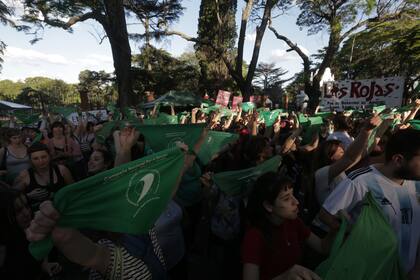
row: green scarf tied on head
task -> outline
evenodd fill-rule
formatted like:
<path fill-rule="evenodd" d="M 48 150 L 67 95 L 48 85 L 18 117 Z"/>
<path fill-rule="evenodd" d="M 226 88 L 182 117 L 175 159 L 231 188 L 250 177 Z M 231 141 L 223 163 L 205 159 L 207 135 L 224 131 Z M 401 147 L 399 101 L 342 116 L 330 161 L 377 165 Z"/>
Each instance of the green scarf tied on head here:
<path fill-rule="evenodd" d="M 166 207 L 172 195 L 184 164 L 184 153 L 178 148 L 163 151 L 117 167 L 63 188 L 55 194 L 53 202 L 60 215 L 57 226 L 80 229 L 92 229 L 104 231 L 134 234 L 144 233 L 148 231 Z M 36 259 L 40 260 L 47 256 L 53 245 L 51 237 L 41 241 L 30 244 L 30 252 Z"/>

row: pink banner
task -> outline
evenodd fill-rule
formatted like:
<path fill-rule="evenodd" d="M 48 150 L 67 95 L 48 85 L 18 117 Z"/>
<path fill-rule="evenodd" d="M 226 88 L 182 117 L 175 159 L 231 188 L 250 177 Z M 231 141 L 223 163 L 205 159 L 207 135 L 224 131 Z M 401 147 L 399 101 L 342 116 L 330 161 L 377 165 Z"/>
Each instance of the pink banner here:
<path fill-rule="evenodd" d="M 237 110 L 238 108 L 238 104 L 241 103 L 242 103 L 243 99 L 243 97 L 241 96 L 234 96 L 232 102 L 232 108 L 233 110 Z"/>
<path fill-rule="evenodd" d="M 227 107 L 225 106 L 228 106 L 231 93 L 232 92 L 220 90 L 219 89 L 216 101 L 216 105 L 217 104 Z"/>
<path fill-rule="evenodd" d="M 252 97 L 251 95 L 249 101 L 255 104 L 258 104 L 260 102 L 261 98 L 262 97 L 258 95 L 256 96 L 252 95 Z"/>

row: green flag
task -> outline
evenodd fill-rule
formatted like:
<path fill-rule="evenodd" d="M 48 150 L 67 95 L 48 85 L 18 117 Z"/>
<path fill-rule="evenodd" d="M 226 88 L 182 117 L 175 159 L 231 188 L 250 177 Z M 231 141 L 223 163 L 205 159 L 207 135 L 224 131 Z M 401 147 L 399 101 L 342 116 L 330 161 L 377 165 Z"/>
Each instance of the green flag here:
<path fill-rule="evenodd" d="M 104 144 L 106 140 L 111 134 L 115 127 L 117 126 L 118 122 L 119 121 L 111 121 L 104 123 L 101 129 L 95 133 L 95 139 L 98 143 L 103 144 Z"/>
<path fill-rule="evenodd" d="M 42 135 L 43 137 L 42 133 L 37 133 L 36 137 L 33 139 L 32 144 L 39 142 L 42 140 Z"/>
<path fill-rule="evenodd" d="M 160 151 L 175 146 L 175 142 L 179 141 L 183 142 L 192 148 L 199 138 L 203 129 L 206 124 L 191 124 L 177 125 L 179 124 L 171 125 L 135 125 L 136 129 L 145 137 L 147 143 L 153 151 Z"/>
<path fill-rule="evenodd" d="M 239 195 L 245 193 L 252 184 L 256 181 L 258 177 L 265 173 L 272 171 L 276 171 L 281 163 L 281 156 L 276 156 L 254 167 L 246 169 L 234 171 L 230 171 L 218 173 L 213 175 L 213 182 L 224 192 L 229 195 Z"/>
<path fill-rule="evenodd" d="M 77 110 L 75 108 L 69 107 L 55 106 L 50 109 L 51 112 L 61 115 L 66 118 L 73 113 L 75 113 Z"/>
<path fill-rule="evenodd" d="M 166 207 L 176 186 L 177 179 L 184 165 L 184 154 L 177 148 L 163 151 L 117 167 L 68 186 L 57 192 L 52 203 L 61 215 L 57 226 L 81 229 L 91 229 L 132 234 L 146 233 L 153 225 L 156 220 Z M 45 257 L 53 246 L 50 238 L 30 244 L 30 253 L 39 260 Z"/>
<path fill-rule="evenodd" d="M 113 117 L 111 118 L 114 120 L 120 120 L 122 119 L 122 115 L 121 114 L 117 107 L 113 104 L 109 104 L 107 107 L 107 111 L 111 112 Z"/>
<path fill-rule="evenodd" d="M 314 115 L 314 116 L 318 117 L 327 118 L 333 115 L 333 113 L 331 112 L 319 112 Z"/>
<path fill-rule="evenodd" d="M 218 153 L 224 146 L 237 140 L 239 136 L 238 134 L 234 134 L 225 132 L 215 131 L 209 131 L 206 139 L 202 145 L 199 154 L 198 152 L 198 157 L 203 164 L 205 165 L 209 163 L 214 155 Z"/>
<path fill-rule="evenodd" d="M 274 109 L 276 110 L 262 112 L 262 115 L 264 119 L 264 122 L 267 127 L 272 126 L 277 119 L 280 114 L 284 112 L 283 111 L 282 109 Z"/>
<path fill-rule="evenodd" d="M 307 118 L 304 114 L 300 113 L 298 115 L 298 120 L 301 125 L 309 124 L 309 121 L 308 116 Z"/>
<path fill-rule="evenodd" d="M 305 128 L 305 132 L 303 135 L 302 144 L 307 144 L 311 142 L 312 137 L 314 134 L 315 133 L 319 133 L 320 130 L 323 123 L 323 118 L 319 116 L 315 117 L 309 117 L 305 120 L 308 120 L 301 125 Z"/>
<path fill-rule="evenodd" d="M 242 108 L 244 112 L 247 112 L 257 107 L 256 106 L 253 102 L 245 102 L 243 103 L 242 104 Z"/>
<path fill-rule="evenodd" d="M 405 106 L 399 107 L 396 111 L 396 112 L 401 113 L 403 113 L 411 110 L 413 106 L 411 105 L 413 104 L 410 104 Z"/>
<path fill-rule="evenodd" d="M 31 125 L 38 122 L 39 118 L 39 115 L 37 114 L 31 114 L 27 112 L 22 112 L 15 111 L 12 115 L 14 116 L 21 122 L 25 125 Z"/>
<path fill-rule="evenodd" d="M 143 120 L 143 124 L 148 125 L 163 125 L 174 124 L 178 124 L 178 116 L 174 116 L 164 113 L 159 113 L 158 117 L 154 118 L 151 118 Z"/>
<path fill-rule="evenodd" d="M 221 107 L 220 105 L 216 104 L 215 105 L 207 107 L 208 108 L 202 108 L 200 109 L 203 113 L 207 115 L 214 111 L 218 111 Z"/>
<path fill-rule="evenodd" d="M 386 105 L 382 105 L 378 106 L 374 106 L 373 108 L 373 111 L 377 113 L 378 114 L 379 114 L 385 110 L 386 109 Z"/>
<path fill-rule="evenodd" d="M 129 120 L 134 121 L 138 120 L 136 113 L 136 110 L 131 108 L 126 107 L 122 109 L 122 111 L 124 115 L 125 119 Z"/>
<path fill-rule="evenodd" d="M 414 128 L 412 129 L 420 130 L 420 120 L 411 120 L 408 122 L 410 125 L 410 127 Z"/>
<path fill-rule="evenodd" d="M 365 197 L 362 211 L 350 234 L 343 244 L 344 236 L 341 229 L 334 242 L 329 258 L 316 269 L 316 273 L 324 280 L 350 279 L 355 280 L 373 279 L 390 280 L 401 280 L 406 279 L 405 273 L 402 268 L 399 258 L 399 243 L 394 231 L 383 214 L 381 209 L 377 204 L 370 191 Z"/>

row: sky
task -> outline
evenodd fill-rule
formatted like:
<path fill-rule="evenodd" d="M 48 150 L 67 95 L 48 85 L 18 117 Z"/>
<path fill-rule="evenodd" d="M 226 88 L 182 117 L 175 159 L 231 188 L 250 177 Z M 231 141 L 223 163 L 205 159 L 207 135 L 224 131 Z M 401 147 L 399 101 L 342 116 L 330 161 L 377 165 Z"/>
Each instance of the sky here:
<path fill-rule="evenodd" d="M 41 76 L 64 80 L 69 83 L 77 83 L 79 72 L 86 69 L 94 71 L 104 70 L 108 72 L 113 72 L 113 64 L 110 46 L 106 39 L 100 44 L 100 36 L 103 32 L 101 26 L 92 20 L 74 24 L 73 33 L 57 28 L 46 28 L 43 32 L 43 39 L 32 45 L 28 42 L 34 37 L 23 32 L 18 32 L 10 27 L 0 25 L 0 39 L 7 44 L 2 71 L 0 75 L 0 80 L 9 79 L 14 81 L 23 80 L 28 77 Z M 309 55 L 313 54 L 328 43 L 328 35 L 325 31 L 308 37 L 306 29 L 301 30 L 295 23 L 300 10 L 295 8 L 273 20 L 273 25 L 279 33 L 288 37 L 302 48 Z M 293 52 L 285 52 L 288 48 L 285 43 L 275 38 L 271 31 L 267 29 L 261 47 L 259 62 L 273 63 L 289 72 L 284 77 L 291 77 L 302 69 L 301 59 Z M 183 32 L 192 36 L 196 36 L 199 12 L 200 0 L 183 0 L 184 11 L 178 22 L 173 25 L 171 29 Z M 154 43 L 155 47 L 163 48 L 174 56 L 178 56 L 185 52 L 193 50 L 193 44 L 177 37 L 170 37 L 159 43 Z M 247 30 L 244 58 L 248 63 L 251 58 L 255 35 L 255 25 L 249 24 Z M 135 32 L 141 32 L 141 27 L 137 24 L 128 24 L 128 30 Z M 130 42 L 132 53 L 139 53 L 140 43 Z M 238 23 L 241 16 L 243 1 L 238 1 L 238 12 L 236 17 Z M 6 0 L 5 2 L 12 2 L 16 5 L 17 0 Z M 17 5 L 17 13 L 19 13 L 19 5 Z"/>

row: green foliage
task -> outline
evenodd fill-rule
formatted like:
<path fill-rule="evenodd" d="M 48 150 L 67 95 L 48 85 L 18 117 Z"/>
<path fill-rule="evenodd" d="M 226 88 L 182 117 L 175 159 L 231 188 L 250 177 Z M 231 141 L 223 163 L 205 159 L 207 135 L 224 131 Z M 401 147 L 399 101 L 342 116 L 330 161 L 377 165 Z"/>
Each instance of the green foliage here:
<path fill-rule="evenodd" d="M 149 46 L 149 52 L 146 58 L 144 50 L 138 55 L 133 56 L 133 80 L 134 90 L 141 93 L 148 89 L 154 91 L 157 95 L 161 95 L 171 90 L 182 90 L 196 92 L 198 87 L 199 70 L 198 61 L 194 54 L 195 53 L 185 53 L 179 58 L 174 58 L 167 51 Z M 152 66 L 150 71 L 148 67 L 149 63 Z"/>
<path fill-rule="evenodd" d="M 0 23 L 4 25 L 9 25 L 7 24 L 13 25 L 15 24 L 9 18 L 12 14 L 12 9 L 7 6 L 3 1 L 0 1 Z M 6 48 L 6 44 L 1 40 L 0 41 L 0 73 L 2 69 L 3 58 L 4 52 Z"/>
<path fill-rule="evenodd" d="M 7 100 L 30 105 L 35 108 L 42 108 L 42 102 L 46 106 L 48 106 L 75 104 L 79 102 L 79 97 L 74 85 L 63 82 L 65 81 L 43 77 L 33 77 L 25 79 L 22 83 L 21 81 L 15 82 L 8 80 L 4 80 L 0 81 L 0 96 Z"/>
<path fill-rule="evenodd" d="M 111 102 L 115 102 L 117 98 L 117 95 L 114 83 L 114 77 L 110 74 L 103 71 L 99 71 L 99 72 L 87 70 L 84 70 L 79 73 L 79 83 L 76 87 L 81 96 L 85 95 L 87 99 L 86 102 L 91 109 L 95 108 L 102 108 L 106 105 Z"/>
<path fill-rule="evenodd" d="M 348 25 L 354 23 L 357 15 L 361 12 L 363 14 L 369 14 L 364 2 L 359 0 L 345 0 L 341 1 L 329 0 L 298 0 L 297 3 L 301 11 L 297 19 L 297 25 L 303 27 L 307 27 L 310 35 L 318 32 L 327 28 L 331 31 L 339 32 Z M 370 4 L 373 1 L 368 0 Z"/>
<path fill-rule="evenodd" d="M 177 21 L 182 14 L 183 8 L 179 0 L 173 0 L 169 1 L 165 0 L 138 0 L 134 1 L 128 1 L 125 6 L 134 13 L 144 27 L 144 34 L 135 33 L 137 34 L 129 34 L 130 38 L 137 40 L 145 40 L 146 44 L 149 44 L 152 38 L 158 41 L 162 39 L 165 30 L 168 26 Z"/>
<path fill-rule="evenodd" d="M 417 20 L 402 19 L 398 21 L 386 22 L 378 25 L 373 28 L 362 31 L 353 35 L 344 42 L 343 46 L 334 62 L 333 67 L 336 77 L 340 79 L 351 77 L 359 79 L 387 76 L 401 75 L 409 77 L 419 75 L 420 71 L 420 26 Z"/>
<path fill-rule="evenodd" d="M 24 82 L 18 81 L 19 82 L 14 82 L 10 80 L 1 80 L 0 83 L 0 97 L 5 100 L 11 101 L 15 100 L 25 86 Z"/>
<path fill-rule="evenodd" d="M 229 72 L 219 54 L 212 47 L 208 46 L 209 43 L 226 53 L 231 53 L 232 57 L 235 44 L 236 36 L 236 26 L 235 17 L 237 6 L 237 1 L 225 0 L 213 1 L 215 0 L 202 0 L 200 7 L 198 25 L 198 41 L 206 43 L 196 43 L 195 48 L 200 64 L 201 77 L 200 82 L 201 89 L 211 93 L 213 93 L 222 88 L 226 89 L 234 87 Z"/>
<path fill-rule="evenodd" d="M 264 91 L 275 88 L 281 88 L 283 83 L 286 82 L 281 78 L 288 72 L 279 67 L 275 67 L 275 63 L 265 63 L 261 62 L 256 69 L 254 79 L 254 85 L 260 89 Z"/>

